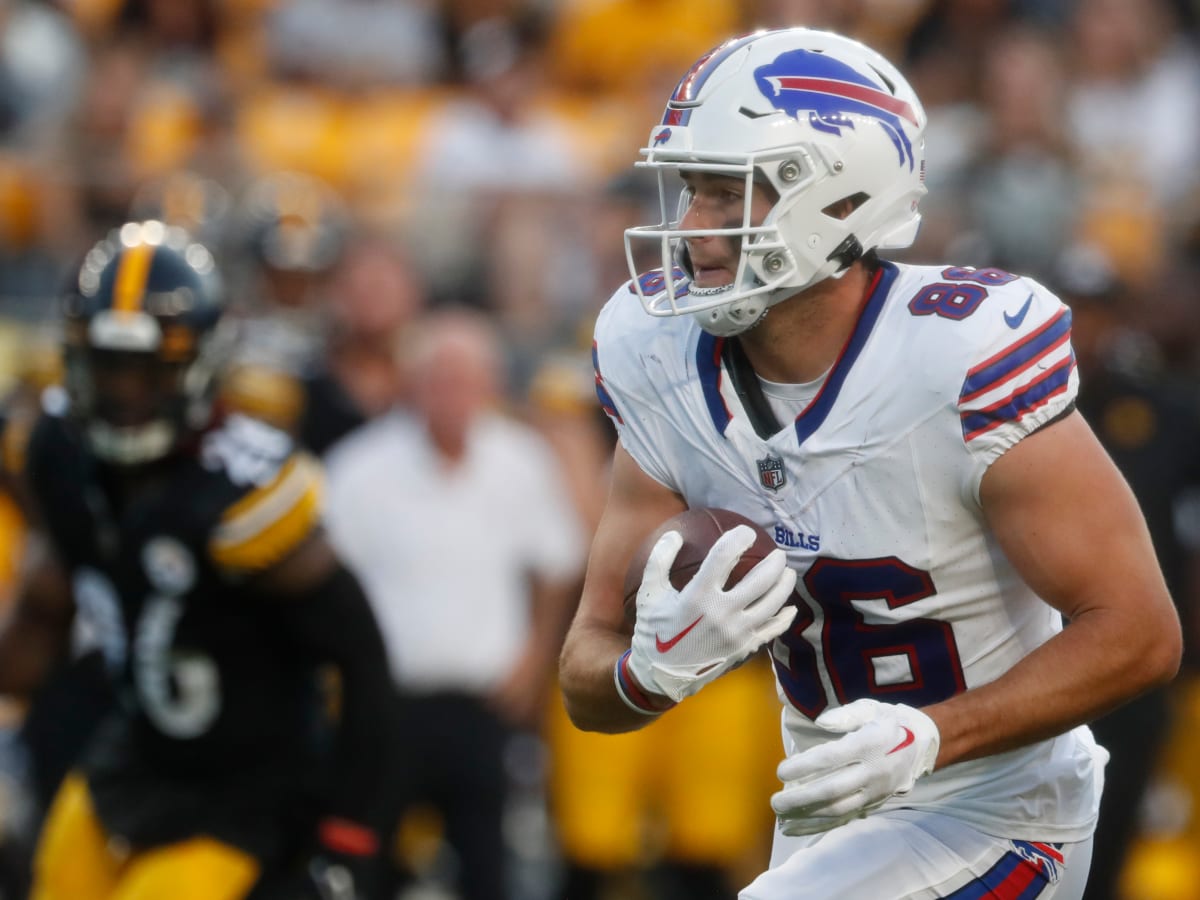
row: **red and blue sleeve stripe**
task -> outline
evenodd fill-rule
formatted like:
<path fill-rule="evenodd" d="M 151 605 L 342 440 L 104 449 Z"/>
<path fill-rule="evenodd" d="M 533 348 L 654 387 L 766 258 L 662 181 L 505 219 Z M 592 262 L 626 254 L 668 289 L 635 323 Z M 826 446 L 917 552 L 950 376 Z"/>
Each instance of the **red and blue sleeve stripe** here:
<path fill-rule="evenodd" d="M 1063 859 L 1057 845 L 1041 843 L 1013 841 L 1014 847 L 1018 848 L 1005 854 L 981 877 L 945 896 L 944 900 L 1033 900 L 1041 895 L 1057 876 L 1058 868 Z"/>
<path fill-rule="evenodd" d="M 1063 309 L 1060 313 L 1036 330 L 968 371 L 959 396 L 960 418 L 964 439 L 969 441 L 1007 422 L 1018 420 L 1067 390 L 1075 363 L 1073 352 L 1060 357 L 1061 349 L 1069 343 L 1071 318 L 1069 310 Z M 971 403 L 986 395 L 1002 390 L 1008 384 L 1012 388 L 983 407 L 970 407 Z M 1030 371 L 1052 359 L 1053 365 L 1047 364 L 1037 377 L 1026 380 Z"/>
<path fill-rule="evenodd" d="M 592 359 L 596 394 L 603 411 L 617 423 L 624 424 L 623 419 L 618 411 L 612 398 L 604 384 L 602 376 L 600 372 L 598 356 L 598 344 L 593 340 L 592 349 Z"/>

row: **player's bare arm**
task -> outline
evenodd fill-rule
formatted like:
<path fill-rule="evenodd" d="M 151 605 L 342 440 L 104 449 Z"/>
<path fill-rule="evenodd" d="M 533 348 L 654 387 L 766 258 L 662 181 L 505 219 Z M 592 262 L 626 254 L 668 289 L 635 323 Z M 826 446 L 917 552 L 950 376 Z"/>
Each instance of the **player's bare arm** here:
<path fill-rule="evenodd" d="M 20 588 L 8 614 L 0 625 L 0 694 L 27 695 L 37 688 L 66 651 L 75 608 L 70 582 L 62 567 L 48 549 L 33 542 Z"/>
<path fill-rule="evenodd" d="M 981 500 L 986 517 L 1009 559 L 1034 592 L 1061 611 L 1071 624 L 994 682 L 923 710 L 937 723 L 942 738 L 937 766 L 1000 752 L 1057 734 L 1098 716 L 1142 692 L 1171 680 L 1179 666 L 1182 644 L 1180 624 L 1160 572 L 1144 520 L 1130 489 L 1079 414 L 1075 412 L 1022 440 L 992 465 L 981 484 Z"/>
<path fill-rule="evenodd" d="M 637 729 L 651 721 L 627 708 L 615 697 L 612 672 L 616 660 L 629 646 L 629 635 L 622 604 L 622 585 L 628 565 L 641 541 L 663 521 L 687 507 L 679 496 L 643 472 L 619 443 L 614 453 L 609 497 L 593 540 L 581 601 L 566 638 L 560 660 L 560 681 L 568 713 L 577 726 L 586 730 L 619 732 Z"/>

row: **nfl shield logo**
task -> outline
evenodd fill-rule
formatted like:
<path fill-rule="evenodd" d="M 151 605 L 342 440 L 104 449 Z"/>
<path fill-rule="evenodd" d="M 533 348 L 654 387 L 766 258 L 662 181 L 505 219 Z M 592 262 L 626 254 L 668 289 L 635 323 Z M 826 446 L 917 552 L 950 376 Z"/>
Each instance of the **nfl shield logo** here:
<path fill-rule="evenodd" d="M 786 474 L 784 470 L 782 459 L 770 455 L 756 461 L 759 474 L 760 481 L 765 488 L 774 491 L 778 490 L 786 483 Z"/>

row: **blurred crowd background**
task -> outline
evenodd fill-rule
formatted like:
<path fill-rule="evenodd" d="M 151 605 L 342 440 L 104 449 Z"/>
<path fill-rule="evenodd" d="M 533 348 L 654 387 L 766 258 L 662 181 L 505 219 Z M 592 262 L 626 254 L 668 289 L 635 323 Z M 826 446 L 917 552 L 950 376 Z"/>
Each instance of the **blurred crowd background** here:
<path fill-rule="evenodd" d="M 536 426 L 558 454 L 580 522 L 589 529 L 600 513 L 611 434 L 595 403 L 589 355 L 593 316 L 627 276 L 622 229 L 658 218 L 656 193 L 631 167 L 681 72 L 716 42 L 751 28 L 800 24 L 837 30 L 873 45 L 907 73 L 929 113 L 925 226 L 905 260 L 1003 268 L 1040 278 L 1074 307 L 1085 411 L 1142 498 L 1189 633 L 1189 669 L 1158 705 L 1119 731 L 1149 746 L 1137 763 L 1147 780 L 1120 813 L 1134 841 L 1111 895 L 1131 900 L 1200 899 L 1200 632 L 1196 623 L 1200 518 L 1200 6 L 1193 0 L 134 0 L 0 0 L 0 386 L 10 424 L 0 454 L 9 470 L 20 469 L 20 427 L 37 407 L 37 393 L 58 379 L 56 298 L 70 269 L 100 235 L 130 219 L 157 218 L 189 229 L 216 253 L 244 334 L 242 360 L 226 384 L 227 402 L 272 420 L 322 453 L 353 429 L 405 401 L 407 388 L 396 350 L 429 312 L 454 305 L 482 311 L 503 339 L 506 411 Z M 509 850 L 525 872 L 521 900 L 552 896 L 571 868 L 610 875 L 605 898 L 662 897 L 642 875 L 667 858 L 749 875 L 763 866 L 771 823 L 768 804 L 779 747 L 769 668 L 747 666 L 702 721 L 674 713 L 648 734 L 609 739 L 577 734 L 565 722 L 549 675 L 543 712 L 523 724 L 527 739 L 511 760 L 515 797 Z M 29 836 L 19 754 L 9 739 L 24 712 L 17 701 L 5 708 L 0 828 L 14 844 Z M 436 816 L 415 817 L 396 850 L 428 875 L 430 897 L 445 859 Z M 0 577 L 10 585 L 19 566 L 24 529 L 19 502 L 0 502 Z M 686 785 L 668 785 L 661 763 L 679 754 L 706 760 Z"/>

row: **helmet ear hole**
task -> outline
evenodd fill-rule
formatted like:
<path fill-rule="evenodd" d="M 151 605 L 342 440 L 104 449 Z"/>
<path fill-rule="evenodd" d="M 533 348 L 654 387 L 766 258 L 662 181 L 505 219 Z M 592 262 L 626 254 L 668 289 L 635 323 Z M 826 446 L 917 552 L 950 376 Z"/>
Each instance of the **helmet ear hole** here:
<path fill-rule="evenodd" d="M 858 192 L 840 199 L 822 209 L 823 214 L 833 219 L 844 220 L 870 199 L 870 195 L 864 192 Z"/>

